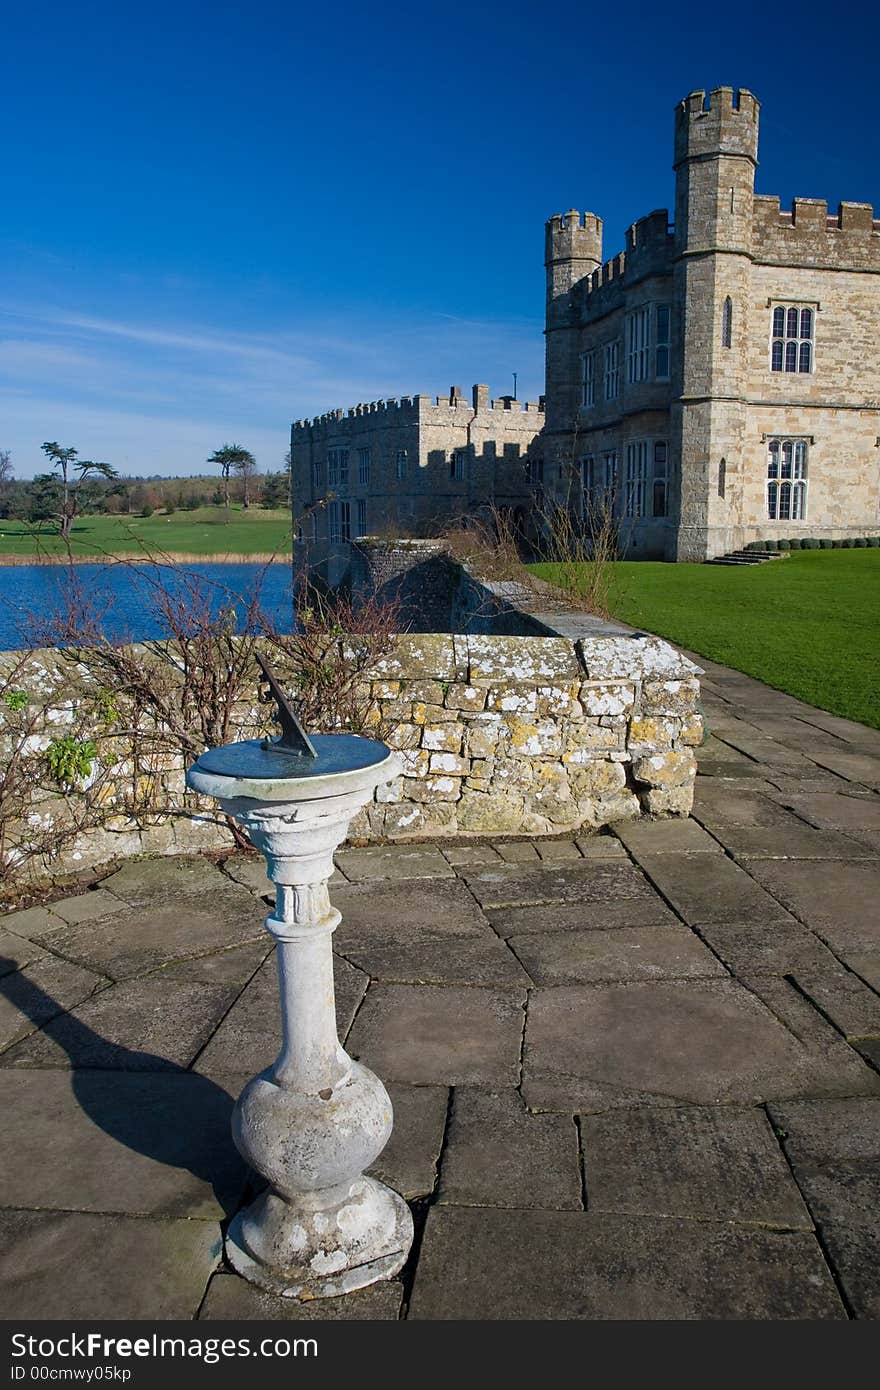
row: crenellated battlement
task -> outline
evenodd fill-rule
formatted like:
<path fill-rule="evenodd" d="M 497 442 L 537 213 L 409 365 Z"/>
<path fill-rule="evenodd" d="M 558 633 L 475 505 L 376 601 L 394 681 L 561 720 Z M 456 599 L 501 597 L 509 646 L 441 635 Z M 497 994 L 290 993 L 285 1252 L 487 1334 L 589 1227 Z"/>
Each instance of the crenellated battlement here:
<path fill-rule="evenodd" d="M 600 264 L 602 256 L 602 220 L 593 213 L 571 209 L 567 213 L 554 215 L 545 223 L 545 265 L 549 266 L 560 261 L 587 261 Z"/>
<path fill-rule="evenodd" d="M 836 214 L 829 214 L 826 200 L 794 197 L 791 209 L 782 209 L 777 196 L 757 195 L 754 200 L 753 224 L 755 256 L 759 261 L 768 260 L 773 263 L 796 263 L 839 268 L 880 268 L 880 220 L 874 218 L 872 205 L 845 201 L 839 204 Z"/>
<path fill-rule="evenodd" d="M 674 229 L 670 223 L 667 209 L 657 209 L 632 224 L 626 234 L 626 249 L 603 263 L 584 279 L 582 287 L 584 295 L 587 299 L 594 293 L 627 277 L 631 279 L 655 272 L 663 272 L 671 264 L 674 248 Z"/>
<path fill-rule="evenodd" d="M 685 160 L 704 158 L 720 155 L 743 156 L 756 165 L 760 104 L 750 91 L 718 86 L 707 95 L 703 89 L 693 91 L 677 105 L 675 117 L 674 168 Z"/>
<path fill-rule="evenodd" d="M 303 435 L 314 428 L 346 432 L 360 430 L 365 422 L 369 428 L 428 420 L 431 412 L 446 419 L 449 411 L 465 413 L 475 418 L 486 412 L 503 413 L 509 421 L 511 416 L 527 415 L 531 418 L 542 414 L 541 402 L 521 401 L 509 396 L 490 399 L 488 385 L 475 385 L 472 389 L 472 399 L 465 398 L 459 385 L 451 387 L 448 395 L 439 394 L 435 396 L 424 394 L 385 399 L 332 410 L 311 418 L 296 420 L 292 423 L 292 431 Z"/>

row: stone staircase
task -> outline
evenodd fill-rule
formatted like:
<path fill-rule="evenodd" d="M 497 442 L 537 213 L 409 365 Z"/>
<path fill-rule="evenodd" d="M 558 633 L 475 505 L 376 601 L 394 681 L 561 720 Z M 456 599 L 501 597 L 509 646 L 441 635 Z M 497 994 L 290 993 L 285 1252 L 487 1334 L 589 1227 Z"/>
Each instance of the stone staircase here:
<path fill-rule="evenodd" d="M 739 550 L 705 561 L 705 563 L 715 565 L 750 565 L 759 564 L 772 560 L 787 558 L 789 551 L 779 551 Z"/>

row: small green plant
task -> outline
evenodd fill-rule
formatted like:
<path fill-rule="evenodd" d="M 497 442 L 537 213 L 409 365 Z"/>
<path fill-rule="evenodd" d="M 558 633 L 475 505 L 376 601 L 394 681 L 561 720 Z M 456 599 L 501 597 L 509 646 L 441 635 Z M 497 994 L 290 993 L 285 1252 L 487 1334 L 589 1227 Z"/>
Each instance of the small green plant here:
<path fill-rule="evenodd" d="M 46 758 L 53 777 L 63 785 L 72 786 L 85 780 L 91 772 L 94 760 L 97 755 L 97 746 L 90 740 L 79 740 L 71 735 L 63 735 L 52 740 L 46 751 Z"/>
<path fill-rule="evenodd" d="M 10 711 L 17 712 L 23 709 L 28 703 L 28 694 L 23 690 L 15 689 L 5 691 L 2 697 L 3 703 Z"/>
<path fill-rule="evenodd" d="M 99 689 L 96 694 L 94 699 L 95 713 L 105 727 L 111 727 L 119 721 L 119 712 L 116 697 L 112 691 L 105 689 Z"/>

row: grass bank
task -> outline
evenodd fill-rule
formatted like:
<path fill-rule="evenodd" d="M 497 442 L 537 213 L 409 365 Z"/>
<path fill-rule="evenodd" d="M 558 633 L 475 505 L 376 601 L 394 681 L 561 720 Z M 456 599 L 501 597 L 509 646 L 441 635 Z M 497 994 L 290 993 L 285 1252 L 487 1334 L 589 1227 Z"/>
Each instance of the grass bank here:
<path fill-rule="evenodd" d="M 242 509 L 233 505 L 228 513 L 221 507 L 208 507 L 171 514 L 157 513 L 149 517 L 86 515 L 76 519 L 71 532 L 71 547 L 74 558 L 93 561 L 108 557 L 144 558 L 146 553 L 162 551 L 184 560 L 267 560 L 277 551 L 279 558 L 289 560 L 291 539 L 291 515 L 285 510 Z M 0 521 L 0 563 L 30 563 L 66 557 L 66 550 L 54 524 L 38 528 L 19 521 Z"/>
<path fill-rule="evenodd" d="M 623 562 L 613 564 L 609 605 L 614 616 L 667 638 L 706 657 L 742 671 L 804 701 L 844 717 L 880 728 L 880 637 L 880 550 L 874 549 L 792 552 L 787 558 L 749 567 Z M 540 577 L 554 582 L 554 565 L 542 564 L 529 567 Z"/>

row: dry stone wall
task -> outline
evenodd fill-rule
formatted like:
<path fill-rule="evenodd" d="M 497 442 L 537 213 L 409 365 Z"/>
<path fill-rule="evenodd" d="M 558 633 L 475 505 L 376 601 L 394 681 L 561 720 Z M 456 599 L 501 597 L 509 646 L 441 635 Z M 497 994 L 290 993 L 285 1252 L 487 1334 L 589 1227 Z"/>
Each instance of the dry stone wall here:
<path fill-rule="evenodd" d="M 689 814 L 696 768 L 694 749 L 702 740 L 698 668 L 663 640 L 649 636 L 561 637 L 413 634 L 401 636 L 367 674 L 369 730 L 402 753 L 404 775 L 376 791 L 374 802 L 352 823 L 351 838 L 403 840 L 433 836 L 550 835 L 643 815 Z M 57 853 L 41 870 L 62 874 L 141 852 L 175 853 L 228 845 L 230 833 L 215 807 L 185 790 L 183 761 L 168 752 L 134 761 L 123 740 L 100 738 L 91 781 L 99 780 L 105 819 L 70 839 L 59 833 L 76 811 L 76 793 L 65 795 L 34 779 L 33 804 L 21 808 L 21 818 L 53 816 L 59 829 Z M 49 699 L 45 729 L 30 725 L 31 748 L 38 756 L 59 732 L 75 728 L 78 737 L 88 737 L 94 691 L 77 690 L 55 654 L 34 652 L 23 669 L 21 684 L 31 698 Z M 255 699 L 242 702 L 231 740 L 265 734 L 266 707 L 258 704 Z"/>

